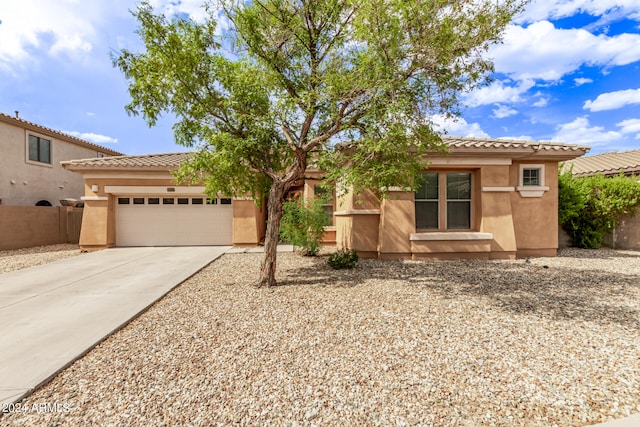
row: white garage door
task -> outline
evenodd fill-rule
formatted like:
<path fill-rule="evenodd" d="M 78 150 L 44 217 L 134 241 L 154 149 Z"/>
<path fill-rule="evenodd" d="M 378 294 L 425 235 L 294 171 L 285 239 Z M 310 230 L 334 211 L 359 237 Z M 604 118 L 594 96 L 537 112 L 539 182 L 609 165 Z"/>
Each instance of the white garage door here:
<path fill-rule="evenodd" d="M 232 245 L 232 210 L 231 199 L 225 198 L 212 199 L 200 196 L 169 197 L 147 196 L 118 196 L 116 203 L 116 246 L 187 246 L 210 245 Z"/>

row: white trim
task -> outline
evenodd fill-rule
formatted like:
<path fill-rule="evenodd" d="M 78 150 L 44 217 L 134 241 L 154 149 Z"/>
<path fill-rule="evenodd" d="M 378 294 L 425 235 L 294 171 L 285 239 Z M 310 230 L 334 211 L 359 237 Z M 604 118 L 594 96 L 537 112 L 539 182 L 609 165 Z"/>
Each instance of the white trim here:
<path fill-rule="evenodd" d="M 43 134 L 25 129 L 25 161 L 27 164 L 46 167 L 50 168 L 54 168 L 54 156 L 53 158 L 54 150 L 54 138 L 47 136 Z M 49 163 L 29 159 L 29 137 L 30 135 L 49 141 Z"/>
<path fill-rule="evenodd" d="M 81 199 L 83 201 L 107 201 L 109 197 L 105 196 L 82 196 Z"/>
<path fill-rule="evenodd" d="M 515 187 L 492 187 L 488 186 L 486 187 L 482 186 L 482 192 L 511 192 L 515 191 Z"/>
<path fill-rule="evenodd" d="M 512 164 L 512 158 L 497 158 L 459 157 L 446 157 L 444 158 L 429 158 L 429 163 L 432 165 L 462 165 L 469 166 L 476 165 L 487 166 L 510 165 Z"/>
<path fill-rule="evenodd" d="M 521 197 L 530 198 L 538 197 L 538 198 L 543 196 L 545 191 L 549 191 L 550 188 L 547 186 L 527 186 L 525 187 L 517 187 L 518 192 L 520 193 Z"/>
<path fill-rule="evenodd" d="M 335 216 L 362 215 L 379 215 L 380 213 L 380 209 L 372 209 L 370 210 L 348 210 L 336 211 L 332 214 Z"/>
<path fill-rule="evenodd" d="M 104 193 L 127 195 L 149 194 L 180 195 L 190 195 L 195 194 L 200 195 L 204 195 L 205 186 L 193 186 L 189 187 L 185 186 L 172 186 L 104 186 Z M 168 189 L 174 189 L 172 191 Z"/>
<path fill-rule="evenodd" d="M 549 191 L 549 187 L 545 185 L 545 164 L 537 164 L 521 163 L 519 166 L 519 185 L 516 190 L 519 192 L 521 197 L 526 198 L 538 198 L 543 196 L 545 191 Z M 524 169 L 539 169 L 539 186 L 523 186 L 523 173 Z"/>
<path fill-rule="evenodd" d="M 493 240 L 493 233 L 473 232 L 429 232 L 427 233 L 416 233 L 410 235 L 410 241 L 438 241 L 459 240 L 457 241 L 466 240 Z"/>

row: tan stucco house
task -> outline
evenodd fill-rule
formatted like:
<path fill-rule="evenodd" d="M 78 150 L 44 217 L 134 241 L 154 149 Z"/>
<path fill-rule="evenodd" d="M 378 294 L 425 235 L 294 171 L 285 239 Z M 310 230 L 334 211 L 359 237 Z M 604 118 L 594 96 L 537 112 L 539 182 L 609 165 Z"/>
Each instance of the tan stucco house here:
<path fill-rule="evenodd" d="M 390 188 L 388 197 L 380 200 L 372 192 L 336 194 L 326 208 L 333 211 L 333 225 L 328 227 L 325 242 L 356 250 L 361 256 L 388 259 L 459 258 L 508 259 L 524 256 L 554 256 L 558 248 L 557 193 L 558 162 L 576 158 L 586 153 L 589 148 L 573 145 L 516 141 L 444 137 L 449 149 L 446 155 L 433 154 L 429 158 L 431 165 L 424 171 L 425 183 L 416 193 L 399 188 Z M 189 153 L 165 154 L 76 160 L 63 162 L 65 169 L 83 174 L 85 181 L 85 207 L 80 245 L 89 250 L 115 246 L 190 245 L 221 245 L 254 246 L 260 243 L 265 231 L 265 213 L 248 198 L 207 197 L 203 187 L 175 185 L 170 171 L 176 169 Z M 319 190 L 319 172 L 309 171 L 296 190 L 311 198 Z"/>
<path fill-rule="evenodd" d="M 59 161 L 81 158 L 121 155 L 121 153 L 25 120 L 0 113 L 0 203 L 4 205 L 27 206 L 41 205 L 50 206 L 59 206 L 59 200 L 70 198 L 78 199 L 84 195 L 84 182 L 83 177 L 64 169 Z"/>

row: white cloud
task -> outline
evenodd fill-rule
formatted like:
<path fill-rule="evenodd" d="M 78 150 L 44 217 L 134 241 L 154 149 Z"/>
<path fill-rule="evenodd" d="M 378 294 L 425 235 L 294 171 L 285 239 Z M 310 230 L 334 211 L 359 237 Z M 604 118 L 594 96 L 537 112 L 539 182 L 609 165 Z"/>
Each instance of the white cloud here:
<path fill-rule="evenodd" d="M 492 115 L 493 118 L 500 119 L 509 117 L 518 114 L 518 111 L 516 110 L 500 104 L 496 104 L 497 108 L 492 110 L 493 114 Z"/>
<path fill-rule="evenodd" d="M 516 22 L 534 22 L 546 19 L 558 19 L 572 16 L 578 13 L 585 13 L 594 16 L 602 16 L 610 14 L 621 15 L 629 17 L 640 13 L 640 5 L 637 0 L 538 0 L 530 3 L 522 14 L 516 18 Z"/>
<path fill-rule="evenodd" d="M 636 134 L 634 139 L 640 139 L 640 119 L 628 119 L 620 122 L 615 125 L 621 127 L 620 132 L 624 134 Z"/>
<path fill-rule="evenodd" d="M 552 140 L 554 142 L 561 142 L 575 144 L 595 146 L 602 146 L 613 142 L 617 142 L 623 139 L 622 133 L 614 131 L 606 131 L 602 126 L 592 126 L 586 116 L 576 118 L 573 122 L 563 124 L 557 127 L 557 131 Z"/>
<path fill-rule="evenodd" d="M 467 106 L 472 107 L 483 105 L 487 105 L 499 103 L 515 103 L 524 101 L 521 95 L 528 91 L 535 84 L 533 80 L 525 80 L 513 85 L 511 80 L 498 80 L 493 82 L 489 85 L 478 89 L 464 96 L 463 101 Z"/>
<path fill-rule="evenodd" d="M 478 123 L 468 123 L 464 118 L 449 119 L 441 115 L 436 115 L 431 118 L 435 128 L 447 132 L 449 135 L 462 137 L 485 138 L 489 138 L 489 135 L 483 131 Z"/>
<path fill-rule="evenodd" d="M 532 104 L 533 107 L 543 107 L 547 106 L 548 102 L 548 99 L 542 97 Z"/>
<path fill-rule="evenodd" d="M 577 86 L 585 85 L 583 84 L 593 83 L 593 80 L 589 78 L 576 78 L 575 77 L 574 82 Z"/>
<path fill-rule="evenodd" d="M 74 131 L 60 131 L 63 133 L 85 140 L 99 144 L 114 144 L 118 142 L 118 139 L 103 135 L 99 134 L 91 133 L 86 133 Z"/>
<path fill-rule="evenodd" d="M 54 57 L 65 56 L 77 61 L 81 60 L 94 53 L 106 58 L 109 47 L 120 49 L 129 44 L 128 40 L 138 39 L 129 26 L 121 35 L 118 28 L 114 27 L 116 20 L 120 25 L 126 21 L 133 24 L 135 20 L 128 10 L 135 10 L 138 0 L 93 0 L 89 1 L 69 0 L 25 0 L 15 1 L 1 0 L 0 5 L 0 70 L 17 76 L 26 65 L 40 64 L 43 54 Z M 205 0 L 156 0 L 151 2 L 157 11 L 161 11 L 168 15 L 185 14 L 197 21 L 202 21 L 206 15 L 203 5 Z M 99 46 L 111 34 L 116 40 L 112 46 Z"/>
<path fill-rule="evenodd" d="M 203 6 L 206 0 L 183 0 L 179 1 L 171 0 L 152 0 L 150 3 L 155 10 L 162 13 L 166 16 L 178 15 L 183 14 L 187 15 L 196 22 L 203 22 L 208 15 Z"/>
<path fill-rule="evenodd" d="M 600 94 L 594 101 L 588 100 L 584 104 L 583 109 L 587 109 L 593 112 L 600 111 L 617 109 L 632 104 L 640 104 L 640 89 L 630 89 Z"/>
<path fill-rule="evenodd" d="M 29 52 L 34 49 L 43 49 L 48 54 L 54 56 L 62 54 L 85 54 L 92 50 L 96 33 L 95 28 L 90 19 L 92 15 L 90 5 L 75 4 L 69 1 L 63 1 L 53 2 L 45 0 L 23 0 L 21 1 L 3 1 L 0 6 L 0 18 L 2 22 L 0 26 L 0 63 L 10 64 L 35 58 Z"/>
<path fill-rule="evenodd" d="M 504 43 L 493 47 L 489 55 L 494 58 L 495 70 L 517 79 L 540 79 L 550 81 L 559 80 L 565 75 L 575 71 L 584 65 L 607 67 L 625 65 L 640 60 L 640 34 L 622 34 L 610 37 L 604 34 L 596 35 L 582 29 L 561 29 L 546 21 L 541 21 L 532 24 L 525 28 L 515 25 L 508 25 L 505 34 Z"/>

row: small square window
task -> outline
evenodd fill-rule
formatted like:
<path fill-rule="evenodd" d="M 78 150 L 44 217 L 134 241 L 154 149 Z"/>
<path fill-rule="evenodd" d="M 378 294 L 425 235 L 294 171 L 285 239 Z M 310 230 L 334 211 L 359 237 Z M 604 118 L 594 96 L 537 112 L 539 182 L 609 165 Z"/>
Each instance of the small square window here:
<path fill-rule="evenodd" d="M 175 202 L 174 198 L 163 198 L 163 205 L 173 205 Z"/>
<path fill-rule="evenodd" d="M 188 205 L 189 203 L 189 199 L 187 198 L 178 198 L 177 200 L 177 204 L 180 205 Z"/>
<path fill-rule="evenodd" d="M 133 198 L 133 204 L 136 205 L 141 205 L 145 204 L 145 199 L 143 198 Z"/>
<path fill-rule="evenodd" d="M 130 203 L 130 198 L 118 198 L 118 204 L 121 205 L 129 205 Z"/>
<path fill-rule="evenodd" d="M 151 205 L 159 205 L 159 198 L 148 198 L 148 204 Z"/>
<path fill-rule="evenodd" d="M 207 199 L 206 203 L 209 205 L 214 205 L 218 204 L 217 198 L 207 198 L 206 201 Z"/>
<path fill-rule="evenodd" d="M 203 198 L 193 198 L 192 201 L 192 205 L 202 205 L 203 203 Z"/>
<path fill-rule="evenodd" d="M 221 198 L 220 200 L 220 204 L 225 205 L 230 205 L 232 203 L 231 198 Z"/>
<path fill-rule="evenodd" d="M 522 178 L 523 182 L 522 181 L 523 186 L 541 186 L 540 177 L 540 169 L 536 168 L 524 168 L 522 174 L 523 174 Z"/>

